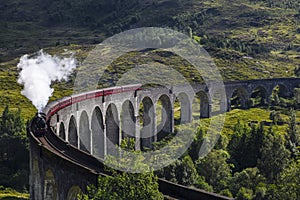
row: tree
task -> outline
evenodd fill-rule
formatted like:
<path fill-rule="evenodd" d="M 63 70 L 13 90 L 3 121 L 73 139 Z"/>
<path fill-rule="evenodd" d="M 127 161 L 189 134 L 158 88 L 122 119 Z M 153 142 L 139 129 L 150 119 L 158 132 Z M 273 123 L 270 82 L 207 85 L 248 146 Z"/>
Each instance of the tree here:
<path fill-rule="evenodd" d="M 213 192 L 213 187 L 210 185 L 205 181 L 205 177 L 203 176 L 198 176 L 197 181 L 197 183 L 195 185 L 197 188 L 202 189 L 206 191 Z"/>
<path fill-rule="evenodd" d="M 258 169 L 259 168 L 248 168 L 246 169 L 245 169 L 241 172 L 236 172 L 232 178 L 230 182 L 230 191 L 231 191 L 233 195 L 237 195 L 240 190 L 242 187 L 246 188 L 250 190 L 254 193 L 257 189 L 257 185 L 258 186 L 265 181 L 265 179 L 260 173 Z"/>
<path fill-rule="evenodd" d="M 80 199 L 85 200 L 104 200 L 108 199 L 113 200 L 141 199 L 163 199 L 163 195 L 159 192 L 158 187 L 157 176 L 152 172 L 136 173 L 120 172 L 111 168 L 107 171 L 113 175 L 109 176 L 98 176 L 98 182 L 97 187 L 93 185 L 87 186 L 87 194 L 80 195 Z M 134 140 L 127 138 L 121 142 L 121 148 L 129 151 L 134 153 Z M 117 162 L 126 162 L 124 163 L 120 163 L 118 164 L 126 166 L 127 162 L 133 162 L 126 159 L 120 160 L 113 157 L 108 157 L 106 162 L 110 162 L 112 167 Z M 138 168 L 147 168 L 147 166 L 135 166 Z"/>
<path fill-rule="evenodd" d="M 279 174 L 287 165 L 289 161 L 290 153 L 285 147 L 283 137 L 280 135 L 276 135 L 273 130 L 271 126 L 268 132 L 268 133 L 265 137 L 262 148 L 261 149 L 261 158 L 258 163 L 258 168 L 267 179 L 269 182 L 273 182 L 277 179 Z"/>
<path fill-rule="evenodd" d="M 250 189 L 244 188 L 246 187 L 241 187 L 236 197 L 236 200 L 251 200 L 253 195 L 253 191 Z"/>
<path fill-rule="evenodd" d="M 10 136 L 6 134 L 0 136 L 0 184 L 6 187 L 10 187 L 22 191 L 26 190 L 28 188 L 29 166 L 29 153 L 27 148 L 27 144 L 26 140 L 18 136 Z"/>
<path fill-rule="evenodd" d="M 0 122 L 0 184 L 6 187 L 10 187 L 14 188 L 18 190 L 25 190 L 28 188 L 29 166 L 29 158 L 28 145 L 27 141 L 25 137 L 25 125 L 20 115 L 20 110 L 15 112 L 11 112 L 7 105 L 2 114 Z"/>
<path fill-rule="evenodd" d="M 197 180 L 197 171 L 192 160 L 190 156 L 186 155 L 181 161 L 180 165 L 177 166 L 176 171 L 176 179 L 178 183 L 183 185 L 190 186 L 195 184 Z"/>
<path fill-rule="evenodd" d="M 264 135 L 264 127 L 262 123 L 258 126 L 252 126 L 248 136 L 247 137 L 246 146 L 244 147 L 248 150 L 246 150 L 246 154 L 243 156 L 246 158 L 244 166 L 244 168 L 252 168 L 257 166 L 257 163 L 260 158 L 261 158 L 261 154 L 260 150 L 263 145 L 264 141 L 263 141 L 265 136 Z"/>
<path fill-rule="evenodd" d="M 152 172 L 150 173 L 135 174 L 123 172 L 120 173 L 114 172 L 112 176 L 99 176 L 98 183 L 97 187 L 92 185 L 88 186 L 87 190 L 87 194 L 82 195 L 81 199 L 86 200 L 104 200 L 108 199 L 113 200 L 142 199 L 152 199 L 154 200 L 159 199 L 163 199 L 163 195 L 159 192 L 158 187 L 157 178 Z"/>
<path fill-rule="evenodd" d="M 203 128 L 198 127 L 197 131 L 197 135 L 196 133 L 194 140 L 189 148 L 189 151 L 188 152 L 193 161 L 196 161 L 199 157 L 199 152 L 203 143 L 205 135 L 205 130 L 204 132 Z"/>
<path fill-rule="evenodd" d="M 176 173 L 176 169 L 177 167 L 180 163 L 179 159 L 178 161 L 177 159 L 176 161 L 169 165 L 157 171 L 156 172 L 157 175 L 161 178 L 163 178 L 174 183 L 177 183 Z"/>
<path fill-rule="evenodd" d="M 295 200 L 299 198 L 300 196 L 300 161 L 296 162 L 293 162 L 287 167 L 283 170 L 277 183 L 277 185 L 276 196 L 279 198 L 277 199 Z"/>
<path fill-rule="evenodd" d="M 6 106 L 2 114 L 1 120 L 0 123 L 0 135 L 7 134 L 12 136 L 13 135 L 22 135 L 25 131 L 25 125 L 20 115 L 20 110 L 19 108 L 16 112 L 12 112 L 10 111 L 8 106 Z"/>
<path fill-rule="evenodd" d="M 229 153 L 223 150 L 212 150 L 208 155 L 201 159 L 201 158 L 196 162 L 196 166 L 198 174 L 201 176 L 205 177 L 206 182 L 210 185 L 213 186 L 214 190 L 218 192 L 224 189 L 226 189 L 228 182 L 228 181 L 231 176 L 231 172 L 230 165 L 228 165 L 226 161 L 230 158 Z"/>
<path fill-rule="evenodd" d="M 279 123 L 283 122 L 283 120 L 281 116 L 281 112 L 279 111 L 272 110 L 274 111 L 270 112 L 270 118 L 273 122 L 273 124 L 277 125 Z"/>
<path fill-rule="evenodd" d="M 252 126 L 250 129 L 247 125 L 243 124 L 241 124 L 238 120 L 238 122 L 235 126 L 234 130 L 234 134 L 228 146 L 228 150 L 231 156 L 230 161 L 234 166 L 234 170 L 235 172 L 239 172 L 247 168 L 252 168 L 256 166 L 257 164 L 258 158 L 259 160 L 261 156 L 260 149 L 263 146 L 264 130 L 262 123 L 260 126 Z"/>
<path fill-rule="evenodd" d="M 296 111 L 292 110 L 290 112 L 290 118 L 287 130 L 286 141 L 286 145 L 287 149 L 289 149 L 293 158 L 295 158 L 299 155 L 300 137 L 299 129 L 297 125 L 296 116 L 295 112 Z"/>
<path fill-rule="evenodd" d="M 159 177 L 163 178 L 172 182 L 181 184 L 187 186 L 191 186 L 196 184 L 198 180 L 198 176 L 197 171 L 193 162 L 190 156 L 188 155 L 187 155 L 182 158 L 177 160 L 173 163 L 167 166 L 160 170 L 156 171 Z"/>

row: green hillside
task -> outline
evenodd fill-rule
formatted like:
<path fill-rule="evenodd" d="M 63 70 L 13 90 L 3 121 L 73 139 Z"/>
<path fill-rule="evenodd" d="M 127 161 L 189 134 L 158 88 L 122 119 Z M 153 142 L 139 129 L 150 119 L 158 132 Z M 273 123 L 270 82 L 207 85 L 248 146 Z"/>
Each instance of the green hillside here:
<path fill-rule="evenodd" d="M 82 61 L 94 44 L 98 44 L 106 38 L 117 33 L 133 28 L 149 26 L 168 27 L 183 32 L 197 40 L 210 54 L 219 68 L 225 80 L 253 79 L 257 78 L 290 77 L 299 74 L 300 58 L 300 12 L 299 1 L 295 0 L 205 0 L 201 1 L 165 0 L 146 0 L 142 1 L 134 0 L 90 0 L 86 1 L 70 0 L 57 1 L 47 0 L 30 0 L 25 1 L 15 0 L 2 0 L 0 6 L 0 75 L 1 79 L 0 84 L 1 91 L 0 102 L 0 112 L 6 103 L 14 107 L 21 107 L 26 111 L 25 116 L 29 116 L 35 111 L 27 100 L 19 95 L 21 87 L 16 84 L 17 74 L 16 65 L 20 56 L 26 53 L 32 53 L 42 48 L 46 48 L 46 52 L 57 54 L 63 53 L 64 48 L 73 51 L 79 60 Z M 186 63 L 172 56 L 152 53 L 148 61 L 158 59 L 167 64 L 174 62 L 182 69 L 188 67 Z M 55 93 L 53 99 L 70 94 L 72 85 L 72 81 L 67 84 L 56 85 L 60 92 Z M 113 63 L 116 66 L 127 67 L 133 64 L 131 57 L 141 56 L 137 53 Z M 108 80 L 117 78 L 116 72 L 112 71 Z"/>

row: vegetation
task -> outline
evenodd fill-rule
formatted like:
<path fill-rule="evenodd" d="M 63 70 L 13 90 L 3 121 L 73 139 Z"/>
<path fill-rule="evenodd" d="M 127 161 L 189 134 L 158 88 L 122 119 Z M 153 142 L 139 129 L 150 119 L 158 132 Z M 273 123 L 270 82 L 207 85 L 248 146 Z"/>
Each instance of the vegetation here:
<path fill-rule="evenodd" d="M 98 181 L 97 187 L 93 185 L 87 186 L 87 194 L 83 194 L 79 199 L 88 200 L 102 200 L 109 199 L 113 200 L 140 199 L 147 199 L 156 200 L 163 199 L 163 195 L 159 192 L 158 187 L 157 176 L 152 172 L 137 173 L 123 172 L 119 172 L 109 167 L 106 172 L 112 176 L 99 176 Z M 121 148 L 125 149 L 128 151 L 133 152 L 134 146 L 134 140 L 130 139 L 126 139 L 122 141 Z M 115 164 L 120 165 L 124 164 L 125 165 L 133 161 L 121 160 L 116 160 L 116 158 L 108 156 L 107 161 L 111 165 Z M 148 166 L 142 165 L 140 166 L 135 166 L 135 168 L 143 169 Z"/>
<path fill-rule="evenodd" d="M 150 199 L 154 200 L 159 199 L 163 199 L 162 195 L 158 189 L 157 177 L 153 173 L 141 174 L 133 174 L 124 172 L 120 173 L 114 172 L 112 176 L 99 176 L 98 181 L 97 187 L 92 185 L 87 188 L 88 194 L 82 195 L 81 199 L 86 200 L 102 200 L 109 199 L 113 200 L 138 199 Z"/>
<path fill-rule="evenodd" d="M 189 186 L 216 192 L 230 197 L 234 197 L 238 199 L 281 199 L 288 195 L 290 199 L 297 199 L 298 192 L 296 189 L 299 178 L 290 174 L 298 174 L 299 155 L 295 149 L 299 149 L 299 145 L 291 145 L 293 138 L 299 137 L 300 133 L 295 127 L 298 127 L 295 122 L 295 112 L 291 110 L 288 125 L 276 125 L 272 122 L 271 125 L 264 125 L 264 121 L 257 124 L 242 122 L 238 120 L 232 129 L 233 133 L 229 135 L 225 130 L 221 136 L 219 141 L 215 147 L 208 155 L 203 158 L 199 158 L 196 156 L 206 135 L 206 127 L 200 128 L 194 141 L 187 153 L 171 165 L 157 172 L 158 176 L 174 182 Z M 227 119 L 233 119 L 243 113 L 249 113 L 249 111 L 232 112 L 228 113 Z M 285 185 L 285 181 L 290 184 L 291 188 Z M 255 109 L 250 109 L 251 112 L 256 113 Z M 280 131 L 283 127 L 286 131 Z M 189 177 L 184 175 L 189 173 Z"/>
<path fill-rule="evenodd" d="M 11 108 L 22 108 L 22 116 L 28 119 L 36 112 L 30 102 L 20 95 L 21 87 L 16 83 L 18 72 L 16 68 L 18 57 L 25 53 L 32 53 L 42 48 L 47 48 L 46 51 L 52 54 L 63 54 L 65 49 L 74 52 L 77 58 L 81 62 L 93 47 L 109 36 L 133 28 L 147 26 L 169 27 L 187 34 L 191 36 L 205 48 L 213 58 L 216 64 L 220 70 L 224 80 L 233 80 L 298 76 L 300 61 L 298 54 L 300 46 L 299 9 L 299 4 L 297 0 L 282 1 L 278 0 L 230 0 L 181 1 L 155 0 L 137 1 L 129 0 L 121 1 L 117 0 L 83 1 L 72 0 L 56 1 L 44 1 L 34 0 L 23 2 L 16 0 L 4 0 L 0 6 L 0 24 L 2 28 L 0 32 L 0 80 L 0 111 L 4 110 L 4 105 L 9 103 Z M 160 60 L 165 65 L 178 67 L 183 75 L 194 80 L 201 80 L 201 77 L 194 77 L 194 73 L 189 70 L 189 64 L 171 54 L 135 52 L 117 60 L 103 78 L 101 86 L 107 87 L 117 80 L 124 71 L 140 63 Z M 74 75 L 69 82 L 55 85 L 56 90 L 52 100 L 72 93 Z"/>
<path fill-rule="evenodd" d="M 20 110 L 16 111 L 10 111 L 8 105 L 3 112 L 0 121 L 0 188 L 3 190 L 0 190 L 0 196 L 23 196 L 17 193 L 10 189 L 4 190 L 4 187 L 9 187 L 19 190 L 17 191 L 28 192 L 29 176 L 29 157 L 28 146 L 25 131 L 25 125 L 20 115 Z"/>
<path fill-rule="evenodd" d="M 5 188 L 2 186 L 0 186 L 0 199 L 3 200 L 22 200 L 29 199 L 29 194 L 21 193 L 16 191 L 16 190 L 9 188 Z"/>
<path fill-rule="evenodd" d="M 226 122 L 225 127 L 217 144 L 211 152 L 206 156 L 201 159 L 197 156 L 204 139 L 208 137 L 206 134 L 207 126 L 209 119 L 200 119 L 204 122 L 199 126 L 194 140 L 188 151 L 172 164 L 155 172 L 157 176 L 173 182 L 214 192 L 238 199 L 281 199 L 288 195 L 290 199 L 297 199 L 298 195 L 297 184 L 299 181 L 298 171 L 299 163 L 299 153 L 298 155 L 299 144 L 295 142 L 300 135 L 296 118 L 296 112 L 293 110 L 289 110 L 289 115 L 281 114 L 281 117 L 287 121 L 279 125 L 273 120 L 270 119 L 271 115 L 271 111 L 255 108 L 247 110 L 233 110 L 226 114 Z M 170 136 L 165 138 L 160 141 L 155 143 L 155 148 L 159 148 L 166 145 L 174 137 Z M 97 188 L 93 187 L 89 187 L 89 195 L 93 195 L 98 192 L 103 195 L 107 193 L 101 188 L 106 188 L 101 186 Z M 123 160 L 115 160 L 111 162 L 119 166 L 127 162 L 135 163 L 137 162 L 125 159 Z M 115 179 L 113 178 L 103 177 L 99 179 L 104 183 L 109 179 Z M 123 172 L 120 176 L 138 176 L 124 173 Z M 117 183 L 110 188 L 118 188 Z M 122 141 L 123 146 L 130 143 Z M 199 120 L 192 123 L 199 123 Z M 175 143 L 180 144 L 180 140 Z M 143 160 L 142 156 L 138 159 Z M 148 167 L 146 166 L 136 166 L 139 167 Z M 141 175 L 143 180 L 144 175 Z"/>
<path fill-rule="evenodd" d="M 22 88 L 17 83 L 18 71 L 16 67 L 19 58 L 22 54 L 34 52 L 42 48 L 52 54 L 64 55 L 65 49 L 74 53 L 79 62 L 83 61 L 94 46 L 109 36 L 132 28 L 152 26 L 167 27 L 187 34 L 205 48 L 211 55 L 225 80 L 239 80 L 282 77 L 300 77 L 300 6 L 298 0 L 205 0 L 201 1 L 165 0 L 147 0 L 143 1 L 131 0 L 93 0 L 83 1 L 79 0 L 45 1 L 33 0 L 28 1 L 10 0 L 2 0 L 0 6 L 0 112 L 3 112 L 0 122 L 0 186 L 0 198 L 20 198 L 28 198 L 10 189 L 3 189 L 10 187 L 22 192 L 28 192 L 28 145 L 25 136 L 24 121 L 30 119 L 36 111 L 29 101 L 20 94 Z M 215 149 L 202 159 L 198 158 L 198 152 L 208 129 L 209 119 L 193 122 L 198 131 L 192 146 L 182 157 L 164 169 L 152 173 L 139 175 L 114 172 L 112 177 L 99 177 L 99 185 L 112 193 L 114 198 L 127 198 L 147 196 L 155 198 L 157 192 L 156 175 L 178 183 L 211 191 L 241 199 L 296 199 L 300 196 L 299 155 L 300 146 L 299 125 L 297 119 L 300 115 L 298 102 L 300 92 L 296 92 L 295 100 L 282 98 L 278 89 L 271 98 L 271 105 L 266 105 L 262 98 L 254 95 L 249 104 L 254 107 L 248 110 L 234 109 L 226 115 L 226 122 Z M 108 87 L 117 81 L 120 77 L 137 64 L 154 62 L 174 67 L 185 77 L 192 81 L 202 81 L 201 76 L 194 73 L 189 63 L 173 54 L 154 50 L 139 52 L 131 52 L 119 58 L 108 67 L 100 83 L 100 87 Z M 57 99 L 72 93 L 76 71 L 66 83 L 54 83 L 55 92 L 50 100 Z M 104 199 L 108 193 L 90 185 L 86 198 Z M 168 142 L 168 138 L 155 144 L 156 149 L 162 147 Z M 136 189 L 141 187 L 144 193 L 139 193 Z M 153 185 L 148 187 L 148 181 Z M 177 111 L 176 118 L 180 118 Z"/>

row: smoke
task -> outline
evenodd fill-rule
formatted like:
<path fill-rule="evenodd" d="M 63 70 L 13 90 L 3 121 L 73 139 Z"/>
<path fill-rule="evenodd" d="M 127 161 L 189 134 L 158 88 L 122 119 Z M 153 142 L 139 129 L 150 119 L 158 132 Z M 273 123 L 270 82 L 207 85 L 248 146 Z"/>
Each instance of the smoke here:
<path fill-rule="evenodd" d="M 39 112 L 46 106 L 50 97 L 51 97 L 54 90 L 51 86 L 52 81 L 59 81 L 66 80 L 76 66 L 76 61 L 73 57 L 67 58 L 60 58 L 56 56 L 52 56 L 40 50 L 35 57 L 30 57 L 26 54 L 20 58 L 20 61 L 17 66 L 21 70 L 19 74 L 18 83 L 24 85 L 24 88 L 21 92 L 21 94 L 27 97 L 33 104 Z"/>

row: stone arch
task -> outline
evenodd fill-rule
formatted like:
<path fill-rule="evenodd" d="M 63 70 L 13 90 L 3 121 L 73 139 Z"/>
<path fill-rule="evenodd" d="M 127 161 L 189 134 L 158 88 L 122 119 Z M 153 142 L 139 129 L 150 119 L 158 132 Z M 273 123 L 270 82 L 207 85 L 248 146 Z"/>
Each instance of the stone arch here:
<path fill-rule="evenodd" d="M 135 122 L 134 107 L 131 101 L 127 100 L 123 103 L 121 113 L 121 123 L 122 139 L 127 138 L 135 138 Z"/>
<path fill-rule="evenodd" d="M 161 95 L 156 104 L 156 107 L 160 106 L 159 105 L 159 101 L 161 104 L 161 111 L 160 113 L 156 113 L 157 129 L 157 139 L 159 140 L 163 139 L 166 135 L 172 132 L 172 111 L 173 113 L 172 105 L 170 99 L 167 95 L 163 94 L 164 95 Z M 157 120 L 160 118 L 162 120 Z"/>
<path fill-rule="evenodd" d="M 47 200 L 56 200 L 58 196 L 57 186 L 55 180 L 53 172 L 50 169 L 46 171 L 44 178 L 44 199 Z"/>
<path fill-rule="evenodd" d="M 267 89 L 263 86 L 258 86 L 254 88 L 251 92 L 252 107 L 260 106 L 264 106 L 265 105 L 268 103 L 268 98 L 269 98 L 267 93 Z"/>
<path fill-rule="evenodd" d="M 279 97 L 283 97 L 286 98 L 291 96 L 289 88 L 285 85 L 280 83 L 278 84 L 275 86 L 274 86 L 272 90 L 273 92 L 276 91 Z"/>
<path fill-rule="evenodd" d="M 104 158 L 104 150 L 105 148 L 104 143 L 105 139 L 104 135 L 104 131 L 103 116 L 100 108 L 98 107 L 96 107 L 93 112 L 92 115 L 91 125 L 92 137 L 92 154 L 98 157 L 103 158 Z"/>
<path fill-rule="evenodd" d="M 210 102 L 209 97 L 206 92 L 202 91 L 198 91 L 200 92 L 197 92 L 194 98 L 193 105 L 193 111 L 195 111 L 194 119 L 196 119 L 196 120 L 200 118 L 206 118 L 210 117 Z"/>
<path fill-rule="evenodd" d="M 91 146 L 91 134 L 89 124 L 89 120 L 88 115 L 86 111 L 82 111 L 80 118 L 79 125 L 79 133 L 80 145 L 80 149 L 86 152 L 90 152 Z"/>
<path fill-rule="evenodd" d="M 229 108 L 239 108 L 244 109 L 248 108 L 249 104 L 249 100 L 248 96 L 249 96 L 247 91 L 246 89 L 242 87 L 237 87 L 239 88 L 234 89 L 231 95 L 230 96 L 230 104 Z"/>
<path fill-rule="evenodd" d="M 59 126 L 59 136 L 64 140 L 66 140 L 65 130 L 65 126 L 63 122 L 61 122 Z"/>
<path fill-rule="evenodd" d="M 69 143 L 75 146 L 76 147 L 78 147 L 78 134 L 77 129 L 76 120 L 74 116 L 71 116 L 69 123 L 69 128 L 68 126 L 69 133 L 68 135 Z"/>
<path fill-rule="evenodd" d="M 106 111 L 105 119 L 106 133 L 107 143 L 106 141 L 107 147 L 107 153 L 110 154 L 114 154 L 115 146 L 115 145 L 119 145 L 120 141 L 119 124 L 118 112 L 117 108 L 115 104 L 111 103 L 108 107 Z"/>
<path fill-rule="evenodd" d="M 155 136 L 155 109 L 154 104 L 151 98 L 149 97 L 144 97 L 139 107 L 140 117 L 140 123 L 141 127 L 140 132 L 140 147 L 142 150 L 147 148 L 151 148 L 151 143 L 155 141 L 154 134 Z"/>
<path fill-rule="evenodd" d="M 78 199 L 78 195 L 83 193 L 82 192 L 82 191 L 80 187 L 78 186 L 72 186 L 69 190 L 67 196 L 67 200 L 76 200 Z"/>
<path fill-rule="evenodd" d="M 179 94 L 178 94 L 174 102 L 174 123 L 177 124 L 183 124 L 191 122 L 191 107 L 189 98 L 187 94 L 185 93 L 181 93 Z M 179 113 L 178 112 L 177 115 L 179 114 L 179 116 L 178 120 L 177 117 L 175 120 L 175 114 L 178 110 L 179 108 Z M 181 105 L 176 105 L 179 103 Z"/>
<path fill-rule="evenodd" d="M 285 85 L 280 83 L 278 84 L 272 88 L 272 92 L 271 97 L 270 96 L 272 106 L 276 106 L 281 105 L 281 106 L 285 106 L 287 105 L 283 102 L 281 98 L 282 98 L 286 99 L 291 97 L 292 96 L 290 91 L 288 87 Z"/>

